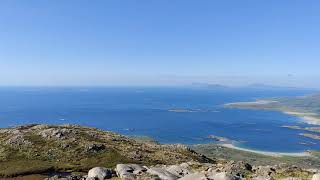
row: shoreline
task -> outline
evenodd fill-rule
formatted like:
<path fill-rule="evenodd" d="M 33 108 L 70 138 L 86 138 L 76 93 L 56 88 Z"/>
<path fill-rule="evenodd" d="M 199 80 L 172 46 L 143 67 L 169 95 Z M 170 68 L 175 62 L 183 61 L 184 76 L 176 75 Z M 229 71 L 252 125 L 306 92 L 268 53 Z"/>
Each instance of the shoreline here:
<path fill-rule="evenodd" d="M 249 109 L 264 110 L 277 111 L 281 112 L 285 114 L 297 117 L 301 119 L 301 121 L 307 124 L 312 125 L 320 125 L 320 117 L 315 117 L 319 115 L 317 113 L 309 112 L 301 112 L 293 110 L 287 109 L 280 109 L 283 107 L 274 108 L 254 107 L 249 107 L 252 106 L 260 106 L 267 105 L 269 104 L 278 102 L 279 101 L 265 100 L 258 100 L 254 101 L 243 102 L 239 102 L 227 103 L 223 105 L 226 107 L 234 108 Z"/>
<path fill-rule="evenodd" d="M 301 118 L 302 121 L 308 124 L 313 125 L 320 125 L 320 118 L 314 116 L 318 115 L 315 113 L 308 113 L 293 111 L 280 111 L 286 114 L 294 116 Z"/>
<path fill-rule="evenodd" d="M 255 150 L 244 148 L 238 147 L 232 144 L 220 144 L 220 146 L 237 150 L 248 152 L 250 152 L 263 155 L 277 157 L 287 156 L 300 157 L 308 157 L 312 156 L 309 152 L 305 151 L 306 152 L 298 152 L 294 153 L 286 152 L 288 153 L 283 152 L 279 152 L 263 151 Z"/>
<path fill-rule="evenodd" d="M 254 101 L 250 101 L 238 102 L 225 103 L 224 106 L 240 106 L 255 105 L 267 105 L 272 103 L 276 103 L 279 101 L 267 100 L 258 100 Z"/>

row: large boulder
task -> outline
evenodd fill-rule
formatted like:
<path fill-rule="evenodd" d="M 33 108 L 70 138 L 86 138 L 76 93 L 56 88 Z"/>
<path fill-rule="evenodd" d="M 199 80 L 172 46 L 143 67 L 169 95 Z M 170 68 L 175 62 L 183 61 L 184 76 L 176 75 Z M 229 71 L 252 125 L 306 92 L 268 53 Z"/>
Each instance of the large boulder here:
<path fill-rule="evenodd" d="M 182 177 L 188 174 L 190 174 L 189 170 L 188 169 L 189 165 L 186 163 L 184 163 L 180 165 L 172 165 L 166 168 L 166 170 L 175 175 L 175 176 Z"/>
<path fill-rule="evenodd" d="M 110 178 L 112 178 L 113 171 L 110 169 L 102 167 L 96 167 L 89 170 L 88 175 L 88 179 L 93 179 L 102 180 Z"/>
<path fill-rule="evenodd" d="M 191 173 L 193 174 L 189 174 L 179 179 L 180 180 L 206 180 L 208 179 L 204 173 Z"/>
<path fill-rule="evenodd" d="M 228 174 L 225 172 L 219 172 L 221 173 L 217 173 L 213 175 L 212 179 L 217 180 L 236 180 L 241 178 L 238 178 L 229 174 Z"/>
<path fill-rule="evenodd" d="M 141 174 L 147 171 L 147 168 L 143 166 L 136 164 L 118 164 L 116 167 L 116 172 L 119 177 L 129 179 L 131 178 L 132 179 L 136 177 L 136 176 Z"/>
<path fill-rule="evenodd" d="M 312 180 L 320 180 L 320 174 L 318 173 L 319 174 L 314 174 L 312 178 Z"/>
<path fill-rule="evenodd" d="M 149 171 L 146 171 L 152 175 L 155 175 L 159 177 L 162 180 L 175 180 L 179 178 L 179 177 L 173 174 L 165 169 L 161 168 L 154 167 L 147 170 Z"/>

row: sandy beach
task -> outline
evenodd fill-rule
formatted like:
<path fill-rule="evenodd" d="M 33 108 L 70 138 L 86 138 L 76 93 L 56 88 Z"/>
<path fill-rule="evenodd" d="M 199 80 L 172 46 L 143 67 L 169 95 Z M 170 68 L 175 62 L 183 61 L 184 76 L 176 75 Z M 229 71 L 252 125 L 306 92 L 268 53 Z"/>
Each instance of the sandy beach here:
<path fill-rule="evenodd" d="M 234 149 L 244 151 L 260 154 L 268 156 L 272 156 L 277 157 L 286 156 L 303 157 L 310 156 L 312 155 L 308 152 L 303 152 L 291 153 L 275 152 L 264 151 L 254 150 L 238 147 L 232 144 L 221 144 L 221 146 Z"/>
<path fill-rule="evenodd" d="M 308 123 L 306 124 L 316 125 L 320 125 L 320 118 L 318 118 L 311 116 L 306 116 L 302 117 L 304 122 Z"/>
<path fill-rule="evenodd" d="M 278 101 L 268 100 L 258 100 L 256 101 L 241 102 L 227 103 L 226 102 L 225 106 L 242 105 L 265 105 L 273 103 L 275 103 Z"/>
<path fill-rule="evenodd" d="M 320 125 L 320 118 L 314 117 L 318 114 L 314 113 L 307 113 L 292 111 L 283 111 L 283 113 L 290 115 L 296 116 L 301 118 L 303 122 L 308 123 L 306 124 L 316 125 Z"/>

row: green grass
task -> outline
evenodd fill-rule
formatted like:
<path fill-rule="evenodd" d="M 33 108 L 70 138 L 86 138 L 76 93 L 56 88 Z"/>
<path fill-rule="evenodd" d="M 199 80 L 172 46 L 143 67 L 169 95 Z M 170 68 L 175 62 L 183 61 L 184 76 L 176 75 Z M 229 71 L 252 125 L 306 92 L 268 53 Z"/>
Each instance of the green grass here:
<path fill-rule="evenodd" d="M 50 162 L 34 160 L 9 160 L 11 161 L 1 162 L 0 163 L 0 176 L 5 177 L 10 177 L 19 175 L 36 174 L 37 174 L 50 171 L 54 169 L 54 168 Z"/>
<path fill-rule="evenodd" d="M 37 160 L 31 159 L 25 156 L 21 155 L 21 153 L 12 151 L 12 153 L 6 161 L 0 162 L 0 177 L 10 177 L 19 175 L 36 174 L 42 173 L 50 171 L 69 172 L 86 172 L 90 169 L 97 166 L 107 167 L 114 168 L 116 164 L 123 163 L 138 163 L 134 161 L 122 156 L 114 150 L 108 150 L 104 152 L 97 154 L 87 154 L 73 159 L 68 157 L 65 161 L 47 160 Z"/>
<path fill-rule="evenodd" d="M 83 158 L 79 161 L 79 165 L 78 168 L 81 167 L 82 169 L 83 170 L 87 170 L 95 166 L 110 167 L 115 167 L 117 164 L 122 163 L 139 163 L 137 162 L 136 162 L 120 155 L 120 154 L 113 150 L 109 151 L 107 151 L 103 153 L 99 154 L 89 157 Z"/>

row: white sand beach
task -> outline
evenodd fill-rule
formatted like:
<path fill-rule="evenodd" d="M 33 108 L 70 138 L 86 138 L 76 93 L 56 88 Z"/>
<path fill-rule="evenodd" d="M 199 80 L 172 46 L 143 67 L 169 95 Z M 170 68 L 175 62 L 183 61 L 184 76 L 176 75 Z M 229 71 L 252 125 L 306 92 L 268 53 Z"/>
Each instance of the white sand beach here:
<path fill-rule="evenodd" d="M 283 111 L 283 113 L 290 115 L 296 116 L 301 118 L 302 121 L 308 124 L 315 125 L 320 125 L 320 118 L 314 116 L 318 115 L 315 113 L 307 113 L 303 112 L 289 111 Z"/>
<path fill-rule="evenodd" d="M 277 157 L 286 156 L 303 157 L 310 156 L 312 155 L 308 152 L 303 152 L 291 153 L 275 152 L 264 151 L 254 150 L 238 147 L 232 144 L 221 144 L 221 146 L 234 149 L 244 151 L 260 154 L 268 156 L 272 156 Z"/>
<path fill-rule="evenodd" d="M 277 101 L 269 100 L 258 100 L 256 101 L 241 102 L 227 103 L 226 102 L 225 106 L 240 105 L 264 105 L 274 103 L 278 102 Z"/>

